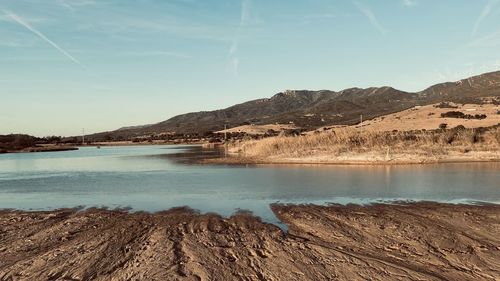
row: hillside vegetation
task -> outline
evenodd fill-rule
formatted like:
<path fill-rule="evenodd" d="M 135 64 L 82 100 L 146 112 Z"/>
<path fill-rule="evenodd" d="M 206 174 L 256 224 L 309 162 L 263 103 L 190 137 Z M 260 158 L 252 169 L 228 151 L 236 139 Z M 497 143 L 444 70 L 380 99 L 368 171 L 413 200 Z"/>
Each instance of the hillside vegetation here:
<path fill-rule="evenodd" d="M 300 136 L 281 136 L 268 138 L 260 140 L 252 140 L 234 143 L 230 147 L 231 152 L 237 154 L 237 157 L 232 158 L 228 161 L 242 162 L 283 163 L 373 163 L 379 162 L 410 163 L 450 161 L 472 161 L 500 160 L 500 130 L 498 126 L 493 128 L 469 129 L 462 126 L 451 129 L 407 131 L 384 132 L 366 131 L 350 128 L 344 128 Z"/>
<path fill-rule="evenodd" d="M 71 139 L 64 139 L 56 136 L 40 138 L 29 135 L 23 134 L 10 134 L 8 135 L 0 135 L 0 153 L 17 152 L 33 152 L 56 151 L 73 150 L 78 149 L 67 144 L 74 144 L 75 140 Z"/>

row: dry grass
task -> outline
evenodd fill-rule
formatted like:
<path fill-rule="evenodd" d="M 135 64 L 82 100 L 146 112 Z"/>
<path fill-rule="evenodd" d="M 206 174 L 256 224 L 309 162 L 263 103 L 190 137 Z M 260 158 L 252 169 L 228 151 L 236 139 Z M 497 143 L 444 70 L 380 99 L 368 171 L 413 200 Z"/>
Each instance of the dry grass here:
<path fill-rule="evenodd" d="M 409 154 L 425 156 L 447 155 L 452 152 L 465 153 L 476 151 L 492 151 L 496 153 L 500 150 L 500 128 L 494 128 L 487 130 L 459 128 L 445 130 L 431 131 L 397 132 L 384 132 L 362 131 L 350 128 L 344 128 L 303 136 L 285 136 L 273 137 L 260 140 L 251 140 L 233 144 L 231 148 L 232 152 L 237 152 L 240 156 L 264 159 L 273 159 L 286 158 L 291 159 L 319 157 L 323 158 L 327 157 L 333 158 L 344 155 L 376 154 L 380 155 L 397 154 Z"/>
<path fill-rule="evenodd" d="M 424 129 L 429 130 L 437 129 L 441 123 L 446 123 L 449 128 L 455 127 L 461 125 L 470 128 L 489 127 L 494 126 L 500 123 L 500 114 L 496 114 L 500 109 L 499 105 L 491 104 L 455 104 L 456 108 L 439 108 L 440 104 L 435 104 L 413 108 L 399 112 L 378 117 L 370 120 L 366 120 L 361 126 L 366 131 L 388 131 L 397 130 L 401 131 L 414 130 L 420 130 Z M 485 115 L 488 116 L 484 119 L 444 118 L 440 116 L 451 111 L 455 111 L 460 112 L 466 115 Z M 360 127 L 359 123 L 353 127 Z"/>
<path fill-rule="evenodd" d="M 265 125 L 245 125 L 231 128 L 224 130 L 218 131 L 215 133 L 223 134 L 224 132 L 231 133 L 245 133 L 249 135 L 264 135 L 270 131 L 274 131 L 279 132 L 287 130 L 292 130 L 297 129 L 297 127 L 293 125 L 287 124 L 267 124 Z"/>

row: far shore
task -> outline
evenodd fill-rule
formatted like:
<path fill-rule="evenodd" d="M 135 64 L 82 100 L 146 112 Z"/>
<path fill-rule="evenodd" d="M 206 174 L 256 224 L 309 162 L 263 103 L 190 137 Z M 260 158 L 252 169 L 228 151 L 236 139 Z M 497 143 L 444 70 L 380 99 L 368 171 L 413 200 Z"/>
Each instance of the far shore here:
<path fill-rule="evenodd" d="M 162 140 L 158 141 L 150 141 L 152 142 L 146 141 L 139 142 L 129 141 L 121 141 L 99 142 L 94 142 L 86 144 L 77 144 L 77 146 L 81 147 L 85 147 L 108 146 L 127 146 L 150 145 L 201 145 L 205 143 L 206 142 L 198 141 L 165 141 Z"/>
<path fill-rule="evenodd" d="M 22 153 L 45 152 L 49 152 L 68 151 L 77 150 L 82 147 L 103 147 L 110 146 L 108 147 L 121 146 L 133 146 L 156 145 L 205 145 L 205 142 L 166 142 L 164 141 L 148 142 L 119 141 L 121 142 L 100 142 L 84 144 L 72 143 L 62 145 L 58 144 L 46 144 L 34 146 L 27 147 L 14 150 L 12 149 L 8 149 L 0 150 L 0 154 L 5 153 Z"/>
<path fill-rule="evenodd" d="M 0 151 L 0 154 L 5 153 L 23 153 L 44 152 L 50 152 L 67 151 L 78 150 L 78 146 L 57 145 L 40 145 L 42 146 L 38 146 L 26 147 L 21 149 L 13 150 L 8 150 L 8 149 Z"/>
<path fill-rule="evenodd" d="M 353 128 L 338 128 L 300 135 L 282 135 L 257 139 L 244 139 L 230 140 L 225 143 L 221 142 L 183 141 L 162 141 L 158 140 L 141 142 L 131 141 L 99 142 L 83 144 L 50 144 L 33 146 L 13 151 L 6 150 L 2 152 L 43 152 L 76 150 L 80 147 L 131 146 L 146 145 L 194 145 L 211 150 L 220 150 L 220 153 L 211 154 L 210 158 L 202 157 L 194 157 L 192 162 L 207 164 L 302 164 L 325 165 L 391 165 L 488 162 L 500 162 L 500 127 L 496 126 L 485 128 L 472 129 L 458 126 L 450 129 L 402 131 L 363 131 Z M 196 152 L 187 151 L 195 156 Z"/>
<path fill-rule="evenodd" d="M 354 154 L 349 156 L 339 157 L 328 156 L 320 157 L 287 158 L 271 157 L 265 158 L 251 157 L 247 157 L 236 154 L 230 154 L 226 157 L 212 158 L 199 161 L 205 164 L 216 164 L 243 165 L 247 164 L 262 165 L 270 164 L 277 165 L 400 165 L 423 164 L 479 163 L 484 162 L 500 162 L 500 151 L 487 151 L 479 153 L 474 153 L 459 155 L 444 155 L 437 157 L 408 154 L 400 154 L 391 158 L 387 158 L 383 155 L 374 156 L 372 155 L 358 155 Z"/>
<path fill-rule="evenodd" d="M 228 218 L 211 213 L 201 214 L 187 208 L 177 208 L 157 213 L 129 212 L 122 210 L 90 209 L 85 210 L 73 209 L 31 212 L 11 210 L 0 210 L 0 280 L 7 280 L 251 280 L 491 280 L 499 277 L 500 243 L 500 205 L 489 204 L 481 205 L 446 204 L 426 202 L 415 203 L 397 202 L 392 204 L 356 205 L 290 205 L 274 204 L 270 208 L 288 228 L 286 234 L 277 226 L 263 222 L 248 212 L 241 211 Z"/>
<path fill-rule="evenodd" d="M 465 153 L 460 152 L 456 152 L 445 155 L 429 155 L 400 152 L 397 154 L 383 154 L 374 152 L 370 153 L 352 153 L 340 156 L 329 155 L 327 154 L 308 157 L 283 157 L 279 156 L 267 157 L 258 157 L 246 156 L 240 153 L 235 153 L 234 150 L 229 149 L 228 153 L 224 156 L 196 159 L 195 163 L 206 164 L 247 165 L 245 164 L 260 165 L 272 164 L 275 165 L 394 165 L 427 164 L 464 163 L 487 162 L 500 162 L 500 150 L 478 151 L 473 151 Z M 98 143 L 83 145 L 62 146 L 60 145 L 47 145 L 35 147 L 31 147 L 15 151 L 3 151 L 3 153 L 18 153 L 49 152 L 68 151 L 77 150 L 81 147 L 97 147 L 134 146 L 149 145 L 153 146 L 158 145 L 196 145 L 211 149 L 218 148 L 222 151 L 226 149 L 224 143 L 209 143 L 189 142 L 185 143 L 149 142 L 139 143 L 138 142 L 120 142 Z"/>

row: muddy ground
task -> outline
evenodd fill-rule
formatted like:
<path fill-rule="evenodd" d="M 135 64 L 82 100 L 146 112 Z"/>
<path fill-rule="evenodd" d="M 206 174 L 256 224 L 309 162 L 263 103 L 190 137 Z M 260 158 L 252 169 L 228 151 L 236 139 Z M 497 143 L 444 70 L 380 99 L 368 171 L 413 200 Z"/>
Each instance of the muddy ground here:
<path fill-rule="evenodd" d="M 44 212 L 0 211 L 0 280 L 500 280 L 500 205 L 475 206 L 428 203 L 361 206 L 272 205 L 272 209 L 281 220 L 289 226 L 286 235 L 276 226 L 264 223 L 250 214 L 240 213 L 226 219 L 214 214 L 198 214 L 192 210 L 181 208 L 153 214 L 96 209 L 84 210 L 63 210 Z"/>

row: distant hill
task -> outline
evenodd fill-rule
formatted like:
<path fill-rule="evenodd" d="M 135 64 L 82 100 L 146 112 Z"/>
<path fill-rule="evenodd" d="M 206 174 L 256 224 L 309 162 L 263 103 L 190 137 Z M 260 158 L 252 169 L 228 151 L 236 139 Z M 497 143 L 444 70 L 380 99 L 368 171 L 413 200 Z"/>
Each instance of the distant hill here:
<path fill-rule="evenodd" d="M 68 138 L 64 139 L 56 136 L 40 138 L 29 135 L 23 134 L 11 134 L 7 135 L 0 135 L 0 153 L 19 152 L 35 152 L 54 151 L 58 151 L 75 150 L 79 148 L 68 146 L 68 143 L 72 143 L 76 142 L 76 138 Z"/>
<path fill-rule="evenodd" d="M 35 145 L 35 143 L 40 139 L 33 136 L 22 134 L 12 134 L 8 135 L 0 135 L 0 153 L 4 153 L 8 151 L 14 151 L 19 150 Z"/>
<path fill-rule="evenodd" d="M 338 92 L 326 90 L 315 91 L 301 90 L 289 90 L 276 94 L 270 98 L 254 100 L 232 106 L 224 109 L 183 114 L 155 124 L 122 128 L 115 131 L 100 133 L 88 136 L 89 140 L 100 141 L 110 139 L 128 139 L 135 136 L 166 133 L 177 134 L 203 134 L 223 129 L 225 125 L 232 127 L 249 124 L 255 124 L 292 123 L 297 126 L 308 129 L 312 129 L 327 125 L 342 124 L 348 125 L 358 123 L 361 114 L 365 120 L 379 116 L 404 110 L 417 105 L 425 105 L 443 101 L 450 101 L 462 103 L 473 101 L 477 98 L 489 96 L 500 96 L 500 71 L 467 78 L 456 82 L 450 82 L 434 85 L 420 92 L 413 93 L 401 91 L 390 87 L 369 88 L 365 89 L 357 88 L 348 89 Z"/>

